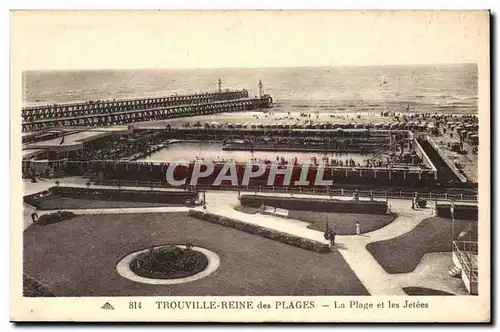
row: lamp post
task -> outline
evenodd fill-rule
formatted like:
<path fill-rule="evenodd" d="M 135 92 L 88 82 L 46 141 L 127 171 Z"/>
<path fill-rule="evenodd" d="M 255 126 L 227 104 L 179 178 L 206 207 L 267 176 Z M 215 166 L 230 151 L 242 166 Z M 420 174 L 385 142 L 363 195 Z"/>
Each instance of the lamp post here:
<path fill-rule="evenodd" d="M 473 266 L 472 246 L 472 236 L 471 238 L 472 232 L 472 223 L 469 219 L 469 239 L 468 243 L 469 247 L 469 289 L 473 290 L 472 289 L 472 271 L 474 267 Z"/>
<path fill-rule="evenodd" d="M 252 166 L 254 162 L 254 143 L 255 145 L 253 138 L 250 138 L 250 143 L 251 155 L 252 163 L 251 162 Z"/>
<path fill-rule="evenodd" d="M 453 253 L 454 232 L 454 224 L 455 220 L 454 213 L 455 208 L 454 207 L 454 201 L 452 200 L 450 200 L 450 209 L 452 225 L 451 234 L 451 249 Z"/>

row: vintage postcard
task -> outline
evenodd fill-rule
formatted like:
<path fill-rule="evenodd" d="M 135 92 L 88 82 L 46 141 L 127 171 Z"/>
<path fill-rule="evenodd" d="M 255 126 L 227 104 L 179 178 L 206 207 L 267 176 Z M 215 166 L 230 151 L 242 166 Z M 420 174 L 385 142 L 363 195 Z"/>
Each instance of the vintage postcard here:
<path fill-rule="evenodd" d="M 489 11 L 278 11 L 12 11 L 11 16 L 11 179 L 11 321 L 232 322 L 490 322 L 490 112 Z"/>

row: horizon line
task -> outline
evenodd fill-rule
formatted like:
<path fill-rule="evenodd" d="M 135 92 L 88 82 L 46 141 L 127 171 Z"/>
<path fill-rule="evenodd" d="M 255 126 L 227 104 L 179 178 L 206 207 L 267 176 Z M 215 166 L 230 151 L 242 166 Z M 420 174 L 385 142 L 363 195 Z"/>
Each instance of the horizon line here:
<path fill-rule="evenodd" d="M 285 66 L 252 66 L 242 67 L 238 66 L 216 67 L 160 67 L 147 67 L 125 68 L 96 68 L 74 69 L 32 69 L 22 70 L 23 73 L 28 72 L 73 72 L 80 71 L 78 72 L 87 71 L 127 71 L 150 70 L 209 70 L 232 69 L 276 69 L 299 68 L 337 68 L 370 67 L 420 67 L 443 66 L 455 66 L 478 65 L 478 62 L 454 62 L 452 63 L 434 63 L 412 64 L 380 64 L 358 65 L 307 65 Z"/>

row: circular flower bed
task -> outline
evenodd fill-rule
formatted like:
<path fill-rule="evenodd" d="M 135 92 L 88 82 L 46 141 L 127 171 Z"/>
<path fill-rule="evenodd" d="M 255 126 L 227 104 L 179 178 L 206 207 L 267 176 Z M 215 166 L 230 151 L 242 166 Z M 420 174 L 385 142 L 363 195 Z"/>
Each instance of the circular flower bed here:
<path fill-rule="evenodd" d="M 184 248 L 174 245 L 168 245 L 150 249 L 138 255 L 130 263 L 129 267 L 132 272 L 141 277 L 156 279 L 174 279 L 187 277 L 198 273 L 206 269 L 208 262 L 207 258 L 202 252 L 189 248 L 191 247 Z"/>
<path fill-rule="evenodd" d="M 198 256 L 200 264 L 188 274 L 190 275 L 183 277 L 179 277 L 180 273 L 167 275 L 166 273 L 159 273 L 153 274 L 151 270 L 144 269 L 144 264 L 135 270 L 145 276 L 139 275 L 130 268 L 133 266 L 137 267 L 136 263 L 132 263 L 137 257 L 150 252 L 155 249 L 170 247 L 174 246 L 170 244 L 142 250 L 131 253 L 124 257 L 117 263 L 116 268 L 119 275 L 129 280 L 145 284 L 160 285 L 169 285 L 186 283 L 195 281 L 206 277 L 215 272 L 218 268 L 220 264 L 220 257 L 215 253 L 205 248 L 188 245 L 174 245 L 179 248 L 185 249 L 199 253 L 203 256 Z M 205 268 L 201 268 L 205 265 L 201 260 L 203 260 L 206 259 L 207 263 Z M 158 278 L 154 277 L 156 275 L 161 275 Z"/>

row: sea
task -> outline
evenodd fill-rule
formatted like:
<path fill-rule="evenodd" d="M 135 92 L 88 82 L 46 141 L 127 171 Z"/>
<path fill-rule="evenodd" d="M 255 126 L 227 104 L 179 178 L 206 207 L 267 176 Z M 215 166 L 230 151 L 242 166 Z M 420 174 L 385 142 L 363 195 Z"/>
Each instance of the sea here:
<path fill-rule="evenodd" d="M 353 112 L 404 111 L 408 108 L 415 112 L 435 113 L 448 112 L 456 114 L 477 114 L 478 75 L 477 64 L 454 64 L 447 65 L 391 66 L 329 67 L 251 68 L 189 69 L 94 70 L 90 71 L 27 71 L 23 73 L 23 98 L 25 106 L 94 100 L 121 99 L 141 97 L 155 97 L 216 91 L 218 78 L 222 80 L 223 89 L 247 89 L 252 96 L 258 94 L 258 81 L 262 80 L 264 92 L 272 96 L 275 103 L 274 112 Z"/>

